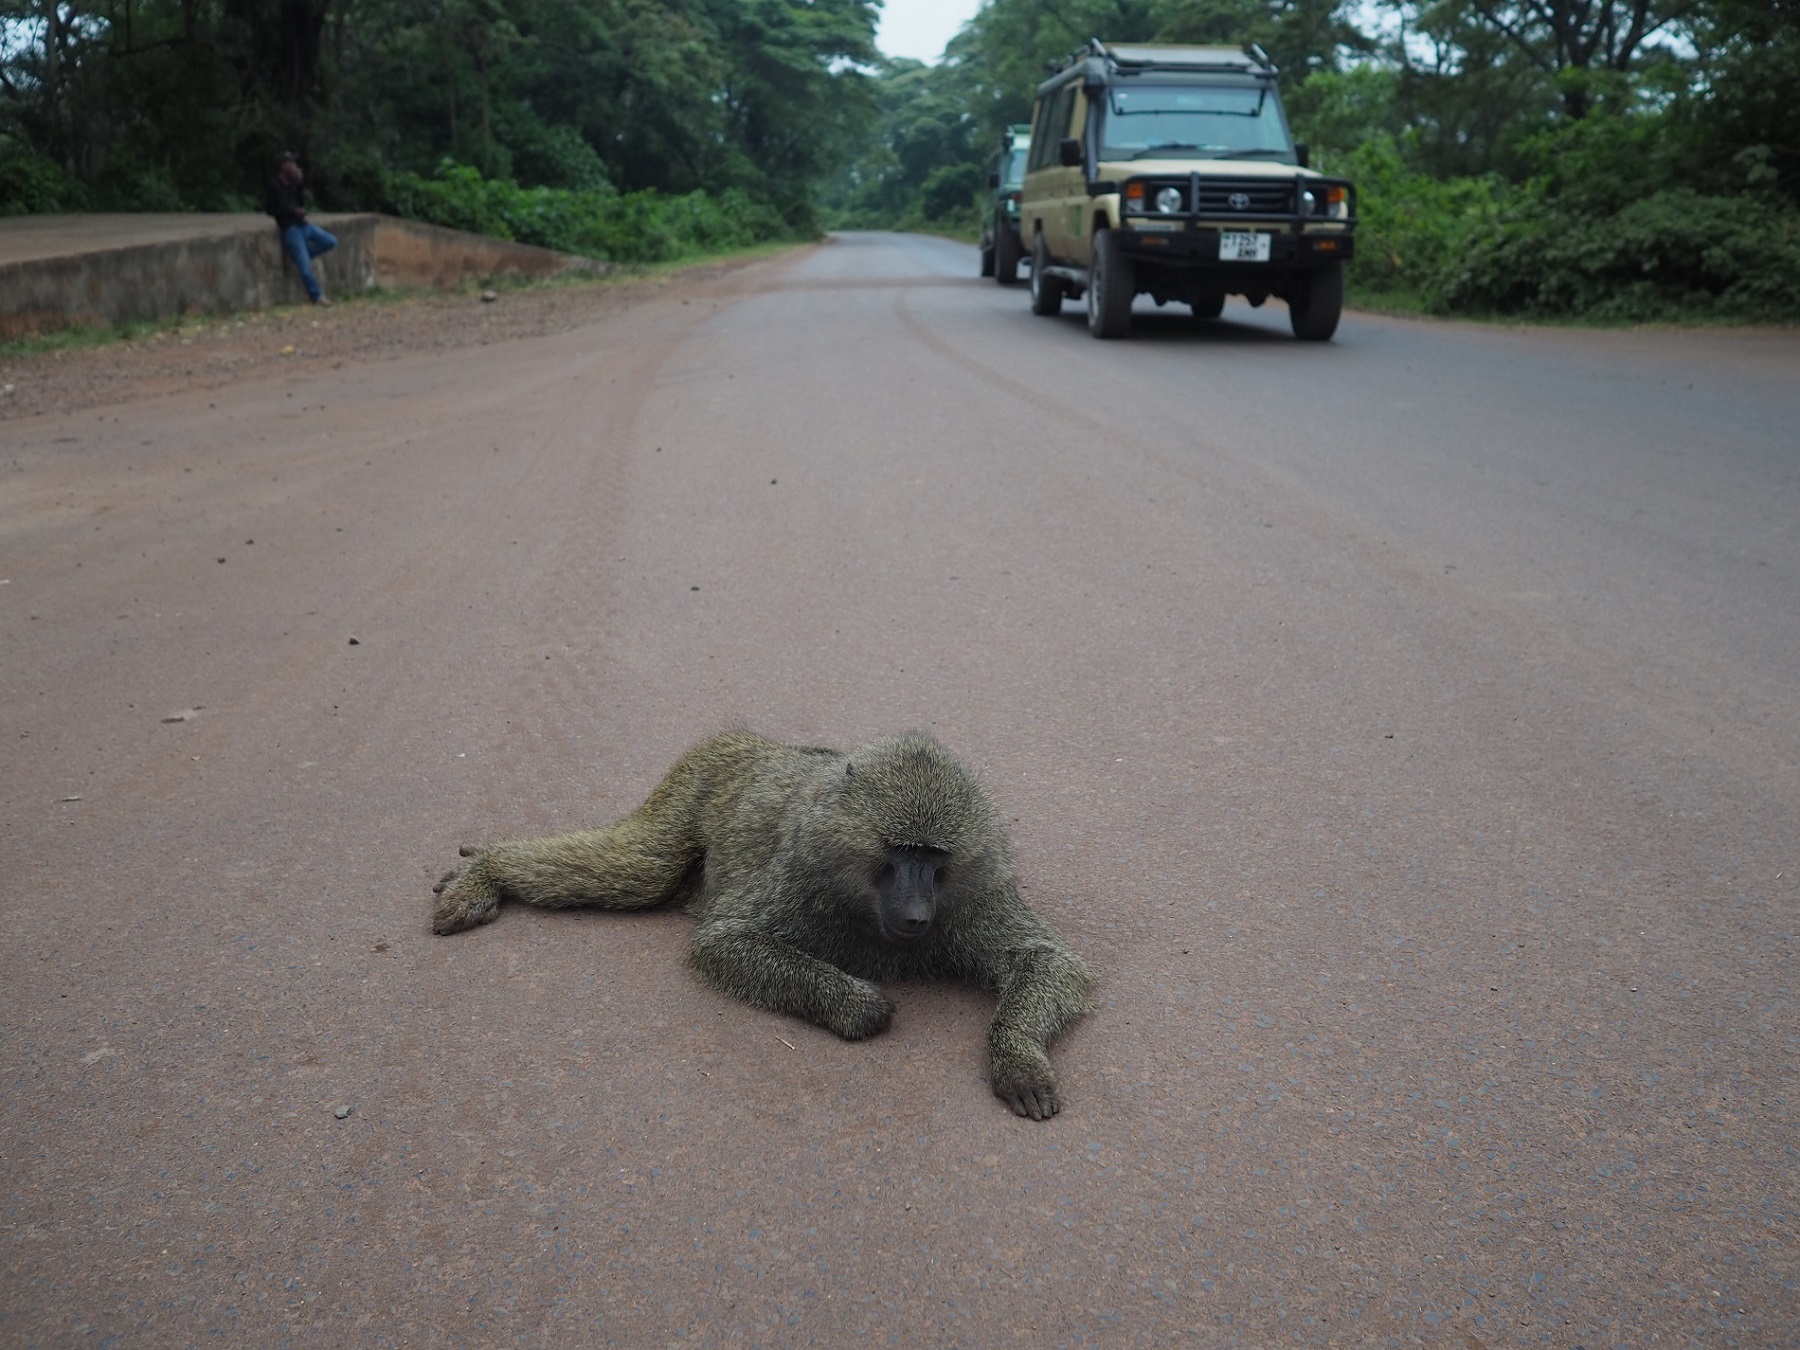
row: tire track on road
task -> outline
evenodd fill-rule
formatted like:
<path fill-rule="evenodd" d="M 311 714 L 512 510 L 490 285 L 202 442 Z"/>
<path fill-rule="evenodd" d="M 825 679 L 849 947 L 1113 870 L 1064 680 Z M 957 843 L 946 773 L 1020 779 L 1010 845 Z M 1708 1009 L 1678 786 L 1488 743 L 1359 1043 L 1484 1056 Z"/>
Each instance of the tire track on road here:
<path fill-rule="evenodd" d="M 694 294 L 691 305 L 671 297 L 634 311 L 631 348 L 582 374 L 592 385 L 575 393 L 559 418 L 553 436 L 555 452 L 527 509 L 537 541 L 526 631 L 535 650 L 524 652 L 509 685 L 510 728 L 489 742 L 485 780 L 471 801 L 483 839 L 498 837 L 504 821 L 518 820 L 521 785 L 538 783 L 545 763 L 591 765 L 606 757 L 625 712 L 606 693 L 618 666 L 606 640 L 621 603 L 618 535 L 629 514 L 631 462 L 645 410 L 664 393 L 661 373 L 706 325 L 743 300 L 771 287 L 768 276 L 782 277 L 812 253 L 808 250 L 717 278 Z M 590 822 L 598 784 L 585 782 L 541 787 L 532 813 L 539 829 Z"/>

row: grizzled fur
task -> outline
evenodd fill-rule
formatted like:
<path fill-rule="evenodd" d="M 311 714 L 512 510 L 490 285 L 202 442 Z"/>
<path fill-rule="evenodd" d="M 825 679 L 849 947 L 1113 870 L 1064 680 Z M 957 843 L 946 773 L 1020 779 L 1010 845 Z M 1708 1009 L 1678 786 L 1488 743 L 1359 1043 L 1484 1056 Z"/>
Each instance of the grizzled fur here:
<path fill-rule="evenodd" d="M 973 983 L 999 995 L 988 1038 L 993 1090 L 1018 1114 L 1045 1120 L 1061 1108 L 1046 1046 L 1066 1025 L 1090 1009 L 1093 978 L 1087 966 L 1019 899 L 1011 850 L 996 810 L 968 772 L 929 735 L 912 733 L 871 743 L 850 752 L 786 745 L 741 730 L 712 737 L 685 754 L 639 809 L 614 826 L 461 850 L 471 860 L 437 885 L 433 931 L 448 935 L 492 920 L 502 899 L 538 905 L 633 909 L 676 902 L 699 919 L 689 964 L 711 986 L 766 1009 L 802 1017 L 853 1041 L 887 1028 L 895 1010 L 875 981 L 940 980 Z M 891 898 L 896 886 L 911 888 L 904 903 Z"/>

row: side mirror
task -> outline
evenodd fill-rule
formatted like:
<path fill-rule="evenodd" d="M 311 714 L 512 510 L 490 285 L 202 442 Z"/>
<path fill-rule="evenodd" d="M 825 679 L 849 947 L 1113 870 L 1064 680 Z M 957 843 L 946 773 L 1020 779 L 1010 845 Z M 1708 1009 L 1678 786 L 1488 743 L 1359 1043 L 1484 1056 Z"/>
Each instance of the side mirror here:
<path fill-rule="evenodd" d="M 1308 142 L 1295 142 L 1294 149 L 1298 166 L 1304 168 L 1309 167 L 1310 151 L 1310 146 Z"/>
<path fill-rule="evenodd" d="M 997 171 L 988 173 L 987 182 L 990 189 L 998 188 L 999 184 L 999 175 Z"/>
<path fill-rule="evenodd" d="M 1059 164 L 1064 167 L 1080 167 L 1083 162 L 1082 146 L 1080 140 L 1073 138 L 1064 138 L 1059 145 Z"/>

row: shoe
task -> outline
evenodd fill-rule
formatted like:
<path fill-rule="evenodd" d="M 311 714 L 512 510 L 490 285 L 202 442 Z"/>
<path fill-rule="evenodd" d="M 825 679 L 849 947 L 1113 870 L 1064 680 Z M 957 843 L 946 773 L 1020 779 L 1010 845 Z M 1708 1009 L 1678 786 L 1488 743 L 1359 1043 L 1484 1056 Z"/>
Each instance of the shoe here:
<path fill-rule="evenodd" d="M 322 295 L 312 299 L 312 304 L 319 307 L 330 307 L 332 303 L 329 299 Z"/>

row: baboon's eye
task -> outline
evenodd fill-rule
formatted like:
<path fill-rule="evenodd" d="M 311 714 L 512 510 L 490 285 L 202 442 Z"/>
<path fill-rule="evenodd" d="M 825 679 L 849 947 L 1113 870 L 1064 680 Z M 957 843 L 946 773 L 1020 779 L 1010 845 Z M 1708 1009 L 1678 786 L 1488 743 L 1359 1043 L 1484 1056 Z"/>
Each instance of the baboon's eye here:
<path fill-rule="evenodd" d="M 940 867 L 935 870 L 933 877 L 934 886 L 941 889 L 947 882 L 948 874 L 948 867 Z"/>
<path fill-rule="evenodd" d="M 896 875 L 895 867 L 891 863 L 882 865 L 875 878 L 877 886 L 883 889 L 891 888 Z"/>

